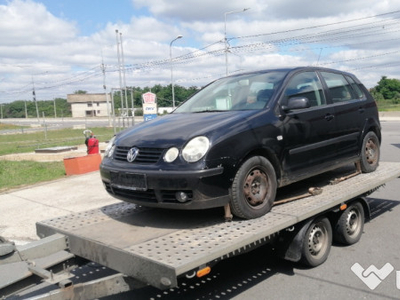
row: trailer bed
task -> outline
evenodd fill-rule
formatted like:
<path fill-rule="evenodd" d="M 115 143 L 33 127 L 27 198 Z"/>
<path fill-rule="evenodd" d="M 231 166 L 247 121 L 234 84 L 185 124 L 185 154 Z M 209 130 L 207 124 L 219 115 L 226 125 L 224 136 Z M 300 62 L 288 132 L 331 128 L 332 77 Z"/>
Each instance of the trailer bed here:
<path fill-rule="evenodd" d="M 177 277 L 210 263 L 244 252 L 267 242 L 280 231 L 318 214 L 331 209 L 349 200 L 365 195 L 387 182 L 400 176 L 400 163 L 389 163 L 381 162 L 379 168 L 373 173 L 361 174 L 334 185 L 322 185 L 322 194 L 275 206 L 263 217 L 251 220 L 235 219 L 231 222 L 224 222 L 221 210 L 186 211 L 147 209 L 123 202 L 93 210 L 44 221 L 37 223 L 37 233 L 42 238 L 58 233 L 68 236 L 69 252 L 105 266 L 161 289 L 165 289 L 177 286 Z M 332 172 L 323 176 L 325 184 L 338 174 Z"/>

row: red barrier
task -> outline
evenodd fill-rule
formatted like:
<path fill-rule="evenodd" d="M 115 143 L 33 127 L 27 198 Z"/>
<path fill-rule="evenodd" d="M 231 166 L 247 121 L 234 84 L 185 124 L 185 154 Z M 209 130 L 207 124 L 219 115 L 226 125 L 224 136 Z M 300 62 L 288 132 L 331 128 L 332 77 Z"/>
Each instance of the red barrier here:
<path fill-rule="evenodd" d="M 64 158 L 64 163 L 66 174 L 67 175 L 75 175 L 82 174 L 99 170 L 100 162 L 101 164 L 101 155 L 99 154 L 91 154 L 84 156 L 78 157 Z"/>

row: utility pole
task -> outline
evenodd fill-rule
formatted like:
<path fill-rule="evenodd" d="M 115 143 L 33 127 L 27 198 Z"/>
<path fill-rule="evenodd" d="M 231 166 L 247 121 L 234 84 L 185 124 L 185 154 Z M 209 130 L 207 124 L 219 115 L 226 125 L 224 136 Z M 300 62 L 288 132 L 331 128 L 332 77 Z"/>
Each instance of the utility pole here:
<path fill-rule="evenodd" d="M 118 31 L 117 29 L 115 30 L 116 34 L 117 52 L 118 61 L 119 79 L 120 87 L 121 105 L 121 110 L 123 113 L 124 105 L 123 100 L 122 83 L 121 66 L 120 54 L 119 45 L 120 44 L 119 41 Z"/>
<path fill-rule="evenodd" d="M 120 40 L 121 48 L 122 66 L 123 82 L 123 86 L 125 93 L 125 105 L 128 116 L 129 114 L 128 109 L 128 105 L 127 92 L 125 68 L 124 55 L 123 46 L 122 33 L 120 33 Z"/>
<path fill-rule="evenodd" d="M 101 67 L 103 75 L 103 87 L 106 100 L 107 111 L 108 121 L 108 125 L 110 128 L 111 124 L 110 107 L 109 98 L 107 94 L 106 87 L 106 81 L 105 68 L 103 54 L 102 55 L 102 62 Z M 114 109 L 113 107 L 112 109 Z"/>
<path fill-rule="evenodd" d="M 38 105 L 36 99 L 35 89 L 34 85 L 33 76 L 32 74 L 32 83 L 33 91 L 32 89 L 33 100 L 35 104 L 36 108 L 37 119 L 40 124 L 39 114 L 38 107 Z"/>
<path fill-rule="evenodd" d="M 56 118 L 57 117 L 56 112 L 56 99 L 54 96 L 54 118 Z"/>

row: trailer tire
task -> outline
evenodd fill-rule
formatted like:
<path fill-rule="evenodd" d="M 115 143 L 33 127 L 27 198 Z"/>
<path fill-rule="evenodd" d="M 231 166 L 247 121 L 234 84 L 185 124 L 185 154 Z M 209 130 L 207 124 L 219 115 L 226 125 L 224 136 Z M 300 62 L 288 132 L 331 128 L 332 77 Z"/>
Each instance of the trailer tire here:
<path fill-rule="evenodd" d="M 378 138 L 374 132 L 370 131 L 364 137 L 360 154 L 361 158 L 360 163 L 361 161 L 361 169 L 363 173 L 368 173 L 372 172 L 376 170 L 379 164 L 380 154 L 380 143 Z"/>
<path fill-rule="evenodd" d="M 351 245 L 357 243 L 360 239 L 363 232 L 364 224 L 364 212 L 363 205 L 359 202 L 355 202 L 350 205 L 347 209 L 342 212 L 335 226 L 334 233 L 334 241 L 346 245 Z"/>
<path fill-rule="evenodd" d="M 301 262 L 305 265 L 311 267 L 315 267 L 325 262 L 329 254 L 331 248 L 332 242 L 332 228 L 329 220 L 325 217 L 319 217 L 312 221 L 307 230 L 304 237 Z"/>
<path fill-rule="evenodd" d="M 232 190 L 231 209 L 233 214 L 238 217 L 246 219 L 251 219 L 261 217 L 270 211 L 276 196 L 277 184 L 275 171 L 273 166 L 265 157 L 259 156 L 253 156 L 244 162 L 236 173 L 232 186 Z"/>

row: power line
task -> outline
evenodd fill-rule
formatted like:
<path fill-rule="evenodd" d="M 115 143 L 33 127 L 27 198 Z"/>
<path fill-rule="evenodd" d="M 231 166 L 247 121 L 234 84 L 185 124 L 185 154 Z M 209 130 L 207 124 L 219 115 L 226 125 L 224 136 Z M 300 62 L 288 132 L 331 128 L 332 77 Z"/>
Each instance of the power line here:
<path fill-rule="evenodd" d="M 352 47 L 365 44 L 378 43 L 384 41 L 397 41 L 399 38 L 385 39 L 378 40 L 374 37 L 396 33 L 399 31 L 397 28 L 400 22 L 399 10 L 382 14 L 348 20 L 281 31 L 234 37 L 228 39 L 229 41 L 263 39 L 267 37 L 282 36 L 282 37 L 233 46 L 229 46 L 229 51 L 234 54 L 254 52 L 257 51 L 272 51 L 279 47 L 301 46 L 309 46 L 303 50 L 298 48 L 286 50 L 290 52 L 306 51 L 312 49 L 322 49 L 342 47 Z M 209 57 L 218 57 L 224 55 L 225 49 L 221 39 L 204 47 L 180 56 L 175 57 L 172 61 L 168 58 L 126 65 L 126 70 L 131 72 L 165 68 L 170 68 L 170 64 L 189 64 L 194 62 L 203 60 Z M 72 76 L 52 81 L 47 81 L 41 84 L 37 83 L 36 90 L 41 90 L 52 89 L 84 82 L 97 77 L 103 76 L 103 69 L 99 66 L 95 66 L 84 72 L 79 73 Z M 399 51 L 394 51 L 375 55 L 355 58 L 333 62 L 320 63 L 322 65 L 349 62 L 387 55 L 394 54 Z M 9 91 L 1 91 L 9 95 L 14 94 L 22 94 L 30 91 L 29 84 L 18 89 Z M 106 65 L 106 72 L 112 73 L 118 71 L 119 67 L 115 65 Z M 378 20 L 361 24 L 356 23 L 375 19 L 382 18 Z M 309 47 L 313 44 L 319 44 L 326 44 L 319 47 Z M 336 26 L 342 26 L 338 28 L 332 28 Z M 351 43 L 347 42 L 350 38 Z"/>

